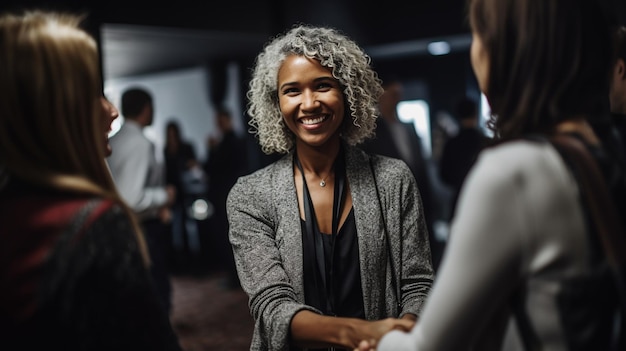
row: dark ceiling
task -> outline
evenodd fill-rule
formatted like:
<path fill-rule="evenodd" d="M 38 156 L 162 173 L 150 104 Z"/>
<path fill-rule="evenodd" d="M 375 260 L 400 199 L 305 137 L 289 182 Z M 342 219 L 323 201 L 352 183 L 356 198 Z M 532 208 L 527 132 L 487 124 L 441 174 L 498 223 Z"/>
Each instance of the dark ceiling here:
<path fill-rule="evenodd" d="M 348 34 L 366 49 L 383 56 L 420 55 L 429 39 L 447 37 L 458 42 L 457 49 L 464 50 L 468 46 L 467 28 L 464 22 L 464 0 L 435 0 L 421 1 L 387 0 L 383 2 L 366 2 L 354 0 L 318 0 L 313 2 L 301 1 L 268 0 L 196 1 L 181 0 L 161 5 L 133 0 L 84 1 L 74 0 L 41 1 L 23 0 L 3 0 L 0 8 L 9 9 L 31 8 L 35 7 L 87 12 L 95 33 L 100 37 L 103 57 L 103 69 L 105 78 L 118 78 L 151 73 L 205 64 L 214 60 L 242 59 L 249 60 L 255 56 L 270 37 L 298 22 L 334 26 Z"/>
<path fill-rule="evenodd" d="M 120 78 L 200 65 L 216 60 L 252 60 L 270 37 L 298 22 L 334 26 L 348 34 L 367 50 L 375 61 L 403 59 L 414 56 L 426 55 L 426 46 L 431 40 L 446 39 L 452 43 L 452 52 L 466 52 L 470 44 L 469 31 L 465 21 L 465 0 L 420 0 L 416 1 L 396 0 L 370 1 L 348 0 L 318 0 L 314 1 L 260 0 L 202 1 L 179 0 L 161 3 L 132 0 L 2 0 L 0 9 L 15 9 L 36 7 L 87 12 L 94 32 L 100 38 L 103 58 L 103 70 L 105 78 Z M 599 0 L 615 2 L 626 15 L 625 0 Z"/>

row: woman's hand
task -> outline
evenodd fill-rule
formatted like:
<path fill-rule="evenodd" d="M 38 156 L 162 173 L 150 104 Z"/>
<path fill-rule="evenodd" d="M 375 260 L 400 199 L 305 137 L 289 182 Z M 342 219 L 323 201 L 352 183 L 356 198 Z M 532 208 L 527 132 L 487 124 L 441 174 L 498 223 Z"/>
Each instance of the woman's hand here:
<path fill-rule="evenodd" d="M 411 318 L 389 318 L 373 321 L 369 321 L 356 318 L 334 317 L 321 315 L 307 310 L 304 310 L 297 313 L 292 320 L 291 327 L 291 333 L 293 345 L 300 347 L 307 348 L 338 347 L 358 350 L 359 344 L 362 340 L 375 343 L 384 335 L 392 330 L 399 330 L 407 332 L 411 330 L 415 323 Z"/>
<path fill-rule="evenodd" d="M 376 349 L 376 342 L 375 340 L 371 340 L 367 341 L 368 340 L 362 340 L 354 351 L 375 351 Z"/>
<path fill-rule="evenodd" d="M 415 324 L 414 320 L 407 318 L 398 319 L 394 318 L 386 318 L 386 319 L 375 321 L 367 321 L 358 334 L 360 338 L 357 345 L 355 342 L 355 350 L 360 351 L 370 351 L 375 350 L 376 342 L 388 332 L 392 330 L 400 330 L 406 332 L 410 331 Z"/>
<path fill-rule="evenodd" d="M 354 351 L 375 351 L 378 340 L 388 332 L 392 330 L 400 330 L 408 333 L 413 327 L 416 319 L 414 315 L 405 315 L 402 319 L 388 318 L 383 320 L 371 322 L 365 322 L 370 324 L 365 330 L 366 337 L 363 338 L 354 349 Z"/>

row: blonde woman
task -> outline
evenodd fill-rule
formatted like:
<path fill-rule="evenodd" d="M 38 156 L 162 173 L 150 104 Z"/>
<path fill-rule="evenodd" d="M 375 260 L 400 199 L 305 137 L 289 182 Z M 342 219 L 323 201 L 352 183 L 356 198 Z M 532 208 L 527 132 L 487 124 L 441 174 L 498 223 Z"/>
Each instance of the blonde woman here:
<path fill-rule="evenodd" d="M 80 27 L 84 16 L 33 10 L 0 16 L 0 130 L 0 163 L 4 167 L 0 193 L 0 338 L 7 349 L 34 350 L 48 349 L 81 350 L 180 350 L 177 339 L 160 305 L 147 268 L 150 263 L 145 242 L 132 213 L 118 195 L 105 161 L 110 152 L 107 141 L 108 130 L 119 112 L 103 97 L 96 41 Z"/>

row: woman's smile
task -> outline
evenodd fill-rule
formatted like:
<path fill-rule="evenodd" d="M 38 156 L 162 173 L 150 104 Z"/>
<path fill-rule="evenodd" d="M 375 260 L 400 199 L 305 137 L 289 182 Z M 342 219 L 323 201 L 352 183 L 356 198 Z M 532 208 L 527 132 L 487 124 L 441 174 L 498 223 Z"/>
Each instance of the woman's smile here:
<path fill-rule="evenodd" d="M 321 146 L 332 140 L 338 139 L 338 131 L 343 121 L 344 115 L 344 96 L 339 82 L 333 77 L 330 69 L 321 65 L 317 60 L 298 55 L 293 55 L 285 59 L 279 71 L 278 77 L 279 93 L 279 104 L 286 125 L 297 137 L 298 141 L 313 146 Z"/>

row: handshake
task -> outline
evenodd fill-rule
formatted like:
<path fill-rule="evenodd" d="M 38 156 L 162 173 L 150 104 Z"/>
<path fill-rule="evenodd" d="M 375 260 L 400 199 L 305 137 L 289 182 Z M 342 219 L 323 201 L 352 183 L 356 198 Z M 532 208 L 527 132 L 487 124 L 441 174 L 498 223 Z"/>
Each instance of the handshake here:
<path fill-rule="evenodd" d="M 413 315 L 407 315 L 401 319 L 389 318 L 374 322 L 374 326 L 378 329 L 373 333 L 378 335 L 377 337 L 362 339 L 354 349 L 354 351 L 376 351 L 380 339 L 388 333 L 395 331 L 409 332 L 415 324 L 415 320 Z"/>

